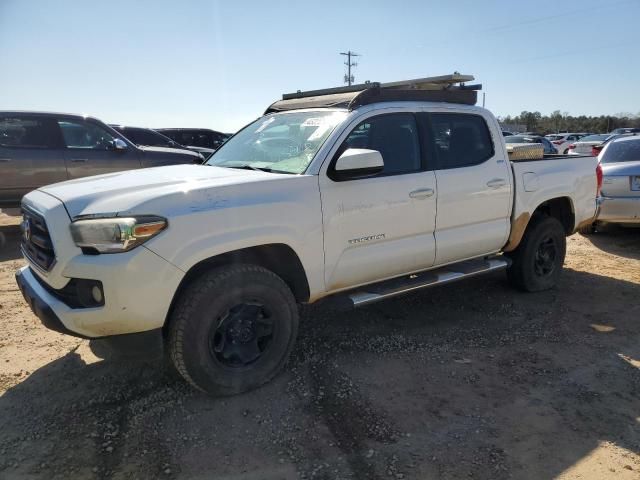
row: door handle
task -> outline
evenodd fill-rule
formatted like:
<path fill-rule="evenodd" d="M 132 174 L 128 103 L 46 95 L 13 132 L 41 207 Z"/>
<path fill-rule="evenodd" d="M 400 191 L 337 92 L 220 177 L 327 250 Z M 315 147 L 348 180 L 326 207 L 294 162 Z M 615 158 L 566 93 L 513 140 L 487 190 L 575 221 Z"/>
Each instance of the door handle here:
<path fill-rule="evenodd" d="M 410 192 L 409 195 L 410 198 L 422 199 L 427 198 L 433 196 L 435 192 L 434 189 L 428 188 L 424 188 L 426 189 L 420 189 Z"/>
<path fill-rule="evenodd" d="M 85 158 L 75 158 L 70 160 L 72 161 L 70 162 L 75 163 L 85 163 L 89 160 Z"/>
<path fill-rule="evenodd" d="M 506 185 L 506 180 L 501 178 L 495 178 L 491 180 L 485 184 L 490 188 L 494 189 L 499 188 Z"/>
<path fill-rule="evenodd" d="M 11 161 L 11 159 L 9 158 L 0 158 L 0 163 L 7 163 Z"/>

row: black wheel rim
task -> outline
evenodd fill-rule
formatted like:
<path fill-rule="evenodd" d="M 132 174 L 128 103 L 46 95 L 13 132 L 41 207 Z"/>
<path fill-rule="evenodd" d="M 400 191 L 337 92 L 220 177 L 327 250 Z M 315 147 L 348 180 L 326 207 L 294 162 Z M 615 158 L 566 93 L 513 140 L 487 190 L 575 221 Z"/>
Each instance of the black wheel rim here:
<path fill-rule="evenodd" d="M 550 236 L 541 241 L 536 252 L 534 262 L 534 269 L 537 276 L 544 277 L 551 275 L 554 271 L 556 266 L 557 250 L 556 242 Z"/>
<path fill-rule="evenodd" d="M 273 341 L 274 328 L 271 314 L 260 301 L 250 301 L 235 305 L 227 310 L 213 325 L 209 337 L 209 347 L 211 355 L 219 362 L 227 367 L 241 368 L 256 363 L 265 353 Z"/>

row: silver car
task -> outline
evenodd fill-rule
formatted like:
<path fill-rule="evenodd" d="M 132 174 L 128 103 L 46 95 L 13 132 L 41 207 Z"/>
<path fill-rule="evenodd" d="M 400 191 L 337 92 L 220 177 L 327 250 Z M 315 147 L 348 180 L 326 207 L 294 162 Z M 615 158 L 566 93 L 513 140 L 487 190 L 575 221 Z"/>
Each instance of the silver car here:
<path fill-rule="evenodd" d="M 607 144 L 599 156 L 600 163 L 603 171 L 603 181 L 599 203 L 598 223 L 612 223 L 627 226 L 640 226 L 640 137 L 636 136 L 615 138 Z"/>

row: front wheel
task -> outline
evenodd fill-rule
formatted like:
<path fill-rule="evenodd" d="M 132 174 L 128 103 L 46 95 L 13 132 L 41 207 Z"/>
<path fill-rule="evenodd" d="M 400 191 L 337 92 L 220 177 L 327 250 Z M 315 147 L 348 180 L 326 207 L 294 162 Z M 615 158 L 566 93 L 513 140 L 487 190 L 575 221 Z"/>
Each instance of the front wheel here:
<path fill-rule="evenodd" d="M 240 264 L 213 269 L 188 285 L 180 296 L 170 318 L 168 344 L 171 361 L 182 377 L 198 389 L 214 395 L 232 395 L 253 389 L 272 379 L 283 367 L 295 342 L 298 326 L 298 311 L 294 296 L 283 280 L 272 272 L 257 265 Z"/>
<path fill-rule="evenodd" d="M 508 254 L 513 262 L 507 271 L 509 280 L 519 289 L 530 292 L 540 291 L 552 288 L 557 284 L 561 273 L 566 251 L 566 239 L 564 229 L 560 222 L 552 217 L 540 216 L 532 219 L 518 248 Z"/>

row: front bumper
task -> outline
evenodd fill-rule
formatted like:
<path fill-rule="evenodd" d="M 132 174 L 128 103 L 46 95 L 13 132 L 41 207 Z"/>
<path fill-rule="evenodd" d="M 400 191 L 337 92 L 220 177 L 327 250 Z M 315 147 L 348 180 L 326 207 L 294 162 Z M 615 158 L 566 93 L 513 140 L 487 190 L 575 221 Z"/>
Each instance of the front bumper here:
<path fill-rule="evenodd" d="M 21 268 L 16 274 L 16 280 L 28 304 L 46 327 L 64 333 L 84 338 L 93 338 L 142 332 L 157 329 L 163 326 L 174 295 L 185 273 L 144 247 L 139 247 L 129 252 L 110 255 L 78 255 L 65 263 L 64 274 L 69 278 L 90 279 L 102 282 L 104 293 L 104 305 L 98 307 L 74 308 L 44 286 L 43 282 L 49 285 L 44 277 L 29 266 Z"/>
<path fill-rule="evenodd" d="M 49 270 L 45 270 L 27 258 L 29 266 L 21 269 L 16 275 L 16 280 L 26 300 L 45 326 L 60 332 L 86 338 L 94 338 L 150 331 L 163 326 L 173 298 L 184 275 L 183 271 L 142 245 L 130 251 L 116 254 L 86 255 L 76 246 L 70 234 L 69 225 L 71 221 L 62 202 L 42 192 L 33 191 L 24 198 L 25 205 L 40 215 L 45 221 L 56 258 Z M 105 304 L 93 307 L 81 307 L 68 296 L 72 279 L 83 279 L 101 282 Z"/>
<path fill-rule="evenodd" d="M 39 283 L 35 278 L 29 267 L 23 267 L 15 273 L 16 282 L 25 300 L 29 305 L 35 315 L 39 318 L 43 325 L 49 329 L 62 333 L 83 338 L 89 338 L 67 329 L 51 306 L 52 300 L 55 300 Z"/>
<path fill-rule="evenodd" d="M 598 200 L 599 206 L 596 220 L 600 222 L 609 223 L 640 224 L 640 197 L 600 197 Z"/>

